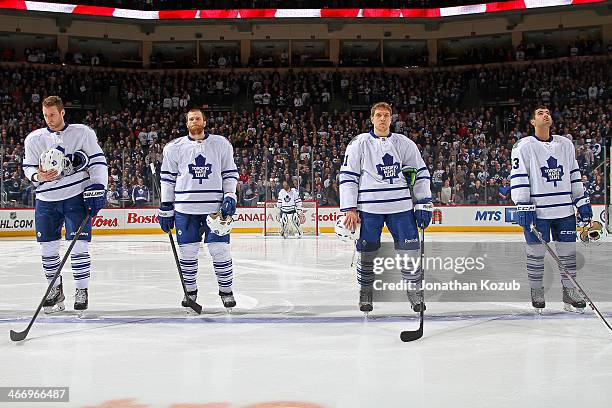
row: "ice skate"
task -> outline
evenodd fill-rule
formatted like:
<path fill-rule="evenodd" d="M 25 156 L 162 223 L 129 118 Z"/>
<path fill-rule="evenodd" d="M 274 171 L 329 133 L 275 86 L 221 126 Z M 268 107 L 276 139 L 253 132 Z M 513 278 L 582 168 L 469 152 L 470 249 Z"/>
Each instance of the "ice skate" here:
<path fill-rule="evenodd" d="M 371 290 L 367 290 L 361 289 L 359 295 L 359 309 L 366 314 L 366 317 L 373 309 L 373 300 L 372 292 Z"/>
<path fill-rule="evenodd" d="M 59 280 L 60 281 L 59 285 L 52 288 L 48 295 L 43 304 L 44 311 L 46 314 L 50 314 L 63 311 L 66 309 L 64 303 L 65 297 L 63 291 L 62 277 L 60 275 Z"/>
<path fill-rule="evenodd" d="M 74 310 L 78 312 L 78 316 L 82 319 L 85 315 L 85 312 L 88 308 L 88 288 L 82 289 L 76 289 L 75 294 Z"/>
<path fill-rule="evenodd" d="M 531 288 L 531 293 L 532 305 L 536 313 L 541 315 L 545 306 L 544 292 L 544 288 Z"/>
<path fill-rule="evenodd" d="M 197 314 L 191 308 L 187 300 L 187 296 L 184 296 L 184 297 L 181 303 L 182 307 L 186 308 L 187 313 L 191 315 L 192 314 Z M 198 289 L 197 291 L 197 289 L 193 291 L 188 291 L 187 294 L 191 300 L 195 302 L 197 298 Z"/>
<path fill-rule="evenodd" d="M 221 298 L 223 305 L 226 309 L 228 313 L 231 313 L 232 308 L 236 306 L 236 302 L 232 292 L 228 293 L 219 292 L 219 295 Z"/>
<path fill-rule="evenodd" d="M 584 300 L 575 288 L 571 288 L 563 287 L 563 294 L 564 310 L 571 312 L 584 313 L 585 308 L 586 304 Z"/>
<path fill-rule="evenodd" d="M 423 292 L 422 290 L 418 291 L 412 291 L 408 290 L 407 293 L 408 298 L 411 304 L 412 310 L 417 313 L 419 313 L 426 310 L 426 307 L 424 303 L 424 299 Z"/>

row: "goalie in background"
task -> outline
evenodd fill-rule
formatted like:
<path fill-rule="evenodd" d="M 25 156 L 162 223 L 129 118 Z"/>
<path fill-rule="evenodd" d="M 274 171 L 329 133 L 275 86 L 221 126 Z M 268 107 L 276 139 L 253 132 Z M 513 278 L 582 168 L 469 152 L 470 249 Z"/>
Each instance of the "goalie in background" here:
<path fill-rule="evenodd" d="M 281 229 L 280 234 L 285 238 L 289 237 L 290 231 L 299 238 L 301 238 L 303 233 L 301 226 L 300 220 L 303 210 L 302 205 L 302 201 L 297 190 L 291 187 L 287 181 L 283 181 L 283 189 L 280 190 L 278 197 L 277 207 L 278 211 L 276 216 L 277 220 L 281 225 Z"/>

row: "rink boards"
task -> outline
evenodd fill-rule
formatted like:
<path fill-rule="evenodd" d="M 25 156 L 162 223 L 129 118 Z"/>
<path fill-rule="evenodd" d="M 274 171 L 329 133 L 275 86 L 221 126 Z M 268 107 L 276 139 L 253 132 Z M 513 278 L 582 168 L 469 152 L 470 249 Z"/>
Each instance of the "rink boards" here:
<path fill-rule="evenodd" d="M 435 208 L 430 226 L 427 231 L 434 232 L 520 232 L 521 228 L 516 225 L 516 211 L 514 206 L 446 206 Z M 94 234 L 135 234 L 162 233 L 158 225 L 157 208 L 127 208 L 123 209 L 104 209 L 93 220 Z M 0 236 L 33 236 L 35 232 L 34 215 L 34 209 L 0 209 Z M 233 233 L 258 233 L 263 231 L 265 215 L 263 207 L 238 208 L 234 221 Z M 334 225 L 341 213 L 338 207 L 318 207 L 318 215 L 313 213 L 311 217 L 318 217 L 319 232 L 324 233 L 329 233 L 333 232 Z M 605 205 L 594 205 L 595 218 L 605 224 L 606 214 Z M 272 213 L 267 215 L 272 218 Z"/>

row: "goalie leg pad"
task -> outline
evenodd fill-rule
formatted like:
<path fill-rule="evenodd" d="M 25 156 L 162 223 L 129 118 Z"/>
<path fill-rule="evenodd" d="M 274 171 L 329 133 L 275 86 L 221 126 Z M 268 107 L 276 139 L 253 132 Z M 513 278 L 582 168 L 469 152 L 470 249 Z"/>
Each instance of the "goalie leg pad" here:
<path fill-rule="evenodd" d="M 180 251 L 179 261 L 181 269 L 181 273 L 183 277 L 187 291 L 190 292 L 197 290 L 197 281 L 198 264 L 199 242 L 194 242 L 196 243 L 179 244 L 179 253 Z"/>
<path fill-rule="evenodd" d="M 285 237 L 287 235 L 289 226 L 289 214 L 285 213 L 286 212 L 281 212 L 280 220 L 281 228 L 281 235 Z"/>
<path fill-rule="evenodd" d="M 48 283 L 50 283 L 59 266 L 60 262 L 59 250 L 60 246 L 60 240 L 55 240 L 53 241 L 41 242 L 42 264 L 43 271 L 46 277 Z M 56 287 L 60 284 L 61 280 L 59 278 L 55 280 L 54 286 Z"/>
<path fill-rule="evenodd" d="M 291 223 L 294 230 L 294 231 L 300 235 L 302 234 L 302 231 L 300 223 L 300 217 L 298 213 L 296 212 L 292 214 L 291 219 Z"/>
<path fill-rule="evenodd" d="M 75 287 L 78 289 L 86 289 L 88 286 L 90 275 L 91 260 L 88 251 L 89 241 L 78 240 L 73 248 L 71 255 L 71 266 L 75 283 Z"/>
<path fill-rule="evenodd" d="M 213 267 L 216 274 L 220 292 L 227 293 L 232 293 L 233 270 L 232 261 L 229 243 L 221 242 L 212 242 L 207 244 L 209 252 L 213 261 Z"/>

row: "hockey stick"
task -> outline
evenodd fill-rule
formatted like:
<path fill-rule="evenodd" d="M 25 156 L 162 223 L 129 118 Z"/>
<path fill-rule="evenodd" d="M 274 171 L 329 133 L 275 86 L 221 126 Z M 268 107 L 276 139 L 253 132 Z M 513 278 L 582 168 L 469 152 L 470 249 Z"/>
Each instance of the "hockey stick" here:
<path fill-rule="evenodd" d="M 579 284 L 577 282 L 569 273 L 559 258 L 549 245 L 543 238 L 542 235 L 535 225 L 531 223 L 530 228 L 531 232 L 534 234 L 541 244 L 543 244 L 547 251 L 556 262 L 559 269 L 575 286 L 577 288 L 581 295 L 587 302 L 591 308 L 595 313 L 607 327 L 608 329 L 612 331 L 612 328 L 595 305 L 586 294 Z"/>
<path fill-rule="evenodd" d="M 189 297 L 184 279 L 181 271 L 180 262 L 178 256 L 177 251 L 171 230 L 167 232 L 172 249 L 180 280 L 185 297 L 190 308 L 194 311 L 199 315 L 202 311 L 202 306 L 197 303 Z M 161 203 L 161 190 L 160 181 L 157 180 L 157 176 L 154 163 L 150 163 L 150 167 L 153 177 L 153 183 L 157 194 L 160 198 Z"/>
<path fill-rule="evenodd" d="M 402 331 L 400 334 L 400 338 L 402 342 L 409 342 L 414 341 L 419 339 L 423 336 L 424 314 L 424 290 L 423 292 L 423 303 L 420 312 L 420 321 L 419 328 L 414 331 Z M 421 281 L 425 280 L 424 279 L 424 270 L 425 272 L 424 263 L 424 242 L 425 230 L 424 227 L 421 231 L 420 265 L 422 272 Z"/>
<path fill-rule="evenodd" d="M 405 342 L 409 342 L 417 340 L 423 336 L 424 314 L 424 291 L 423 294 L 423 305 L 420 311 L 420 321 L 419 328 L 415 331 L 402 331 L 400 334 L 401 341 Z M 417 170 L 413 167 L 403 168 L 402 171 L 406 177 L 408 182 L 408 187 L 411 195 L 411 199 L 415 200 L 413 189 L 416 179 Z M 422 269 L 421 282 L 424 278 L 424 235 L 425 237 L 424 229 L 421 229 L 420 246 L 420 266 Z"/>
<path fill-rule="evenodd" d="M 88 213 L 77 230 L 74 237 L 71 242 L 52 279 L 35 313 L 31 319 L 29 324 L 25 330 L 21 332 L 16 332 L 10 329 L 10 336 L 11 340 L 16 342 L 24 340 L 27 336 L 45 301 L 52 289 L 55 282 L 60 275 L 61 271 L 78 239 L 91 217 Z"/>

